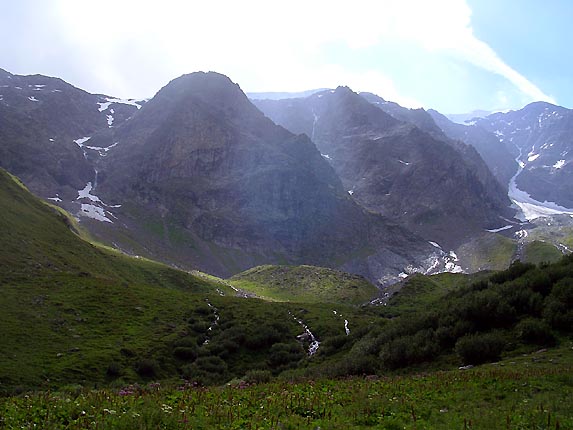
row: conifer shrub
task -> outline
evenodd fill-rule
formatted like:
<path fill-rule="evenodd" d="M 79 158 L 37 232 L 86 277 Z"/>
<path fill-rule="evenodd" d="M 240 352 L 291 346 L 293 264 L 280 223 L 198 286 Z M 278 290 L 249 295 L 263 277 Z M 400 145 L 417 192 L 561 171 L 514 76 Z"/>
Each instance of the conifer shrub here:
<path fill-rule="evenodd" d="M 556 342 L 556 339 L 548 323 L 542 320 L 533 318 L 526 318 L 516 325 L 515 331 L 518 339 L 525 343 L 543 346 L 554 346 Z"/>
<path fill-rule="evenodd" d="M 545 301 L 545 308 L 543 312 L 544 319 L 555 329 L 569 333 L 573 331 L 573 277 L 566 277 L 557 282 L 553 287 L 551 292 Z"/>
<path fill-rule="evenodd" d="M 480 364 L 499 360 L 506 344 L 504 339 L 499 332 L 490 332 L 488 333 L 479 333 L 466 335 L 457 341 L 455 347 L 456 352 L 461 358 L 465 364 Z"/>
<path fill-rule="evenodd" d="M 156 375 L 158 369 L 158 365 L 156 361 L 152 359 L 146 358 L 138 361 L 135 365 L 135 369 L 138 374 L 142 377 L 152 377 Z"/>

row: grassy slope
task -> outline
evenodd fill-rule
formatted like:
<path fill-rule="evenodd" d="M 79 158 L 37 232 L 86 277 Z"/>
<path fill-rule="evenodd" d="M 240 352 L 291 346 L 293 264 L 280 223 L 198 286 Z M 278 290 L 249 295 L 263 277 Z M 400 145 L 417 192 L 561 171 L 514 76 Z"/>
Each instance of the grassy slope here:
<path fill-rule="evenodd" d="M 369 301 L 378 294 L 378 290 L 363 277 L 325 268 L 310 266 L 273 266 L 267 265 L 253 268 L 232 277 L 229 281 L 232 285 L 243 290 L 253 293 L 262 298 L 270 300 L 286 302 L 309 302 L 362 304 Z"/>
<path fill-rule="evenodd" d="M 171 379 L 183 376 L 208 383 L 219 382 L 242 376 L 251 369 L 267 369 L 276 373 L 304 363 L 309 342 L 298 342 L 295 337 L 304 331 L 295 318 L 305 321 L 319 341 L 335 336 L 345 336 L 343 313 L 354 333 L 372 323 L 373 315 L 352 307 L 336 304 L 337 315 L 331 304 L 292 305 L 231 297 L 233 290 L 224 283 L 206 275 L 194 276 L 145 259 L 136 259 L 85 241 L 71 231 L 75 224 L 68 215 L 35 198 L 13 177 L 0 170 L 0 229 L 2 233 L 0 251 L 0 331 L 3 347 L 0 351 L 0 391 L 9 392 L 20 387 L 25 389 L 44 385 L 58 387 L 68 384 L 81 384 L 86 386 L 152 379 Z"/>
<path fill-rule="evenodd" d="M 0 353 L 0 388 L 34 385 L 49 378 L 62 383 L 68 381 L 102 381 L 110 362 L 123 362 L 125 354 L 133 356 L 132 360 L 153 355 L 156 341 L 165 335 L 166 324 L 178 314 L 164 315 L 166 309 L 183 311 L 182 303 L 196 303 L 195 294 L 212 294 L 216 288 L 209 282 L 148 260 L 131 258 L 85 241 L 72 232 L 73 222 L 67 215 L 35 198 L 14 178 L 0 169 L 0 199 L 2 242 L 0 249 L 0 310 L 3 316 L 0 325 L 3 347 Z"/>
<path fill-rule="evenodd" d="M 481 272 L 471 275 L 448 273 L 444 273 L 430 276 L 419 274 L 411 275 L 404 281 L 401 284 L 388 301 L 383 314 L 390 316 L 394 316 L 409 313 L 414 313 L 418 312 L 422 309 L 428 309 L 441 300 L 449 293 L 488 276 L 488 272 Z"/>
<path fill-rule="evenodd" d="M 510 264 L 517 247 L 517 244 L 512 240 L 499 234 L 485 234 L 480 237 L 474 239 L 460 247 L 457 251 L 458 255 L 470 272 L 476 272 L 484 270 L 505 270 Z"/>
<path fill-rule="evenodd" d="M 552 263 L 557 261 L 563 256 L 562 252 L 558 250 L 555 246 L 550 243 L 542 241 L 534 241 L 526 244 L 524 250 L 524 261 L 529 263 L 538 264 L 543 262 L 547 262 Z"/>

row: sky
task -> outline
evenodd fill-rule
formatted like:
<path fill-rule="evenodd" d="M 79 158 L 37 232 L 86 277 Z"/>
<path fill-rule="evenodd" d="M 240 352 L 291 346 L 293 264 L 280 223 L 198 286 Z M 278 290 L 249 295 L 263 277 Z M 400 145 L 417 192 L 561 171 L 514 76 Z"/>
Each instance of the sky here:
<path fill-rule="evenodd" d="M 0 0 L 2 4 L 0 19 L 0 67 L 14 74 L 40 74 L 58 77 L 89 92 L 127 98 L 149 98 L 171 80 L 185 73 L 211 70 L 226 74 L 246 92 L 297 91 L 346 85 L 356 91 L 369 91 L 408 107 L 434 108 L 444 113 L 464 113 L 479 109 L 491 111 L 521 108 L 528 103 L 541 100 L 573 108 L 573 55 L 569 52 L 573 34 L 573 0 L 468 0 L 304 0 L 277 1 L 261 0 L 20 0 L 16 1 Z"/>

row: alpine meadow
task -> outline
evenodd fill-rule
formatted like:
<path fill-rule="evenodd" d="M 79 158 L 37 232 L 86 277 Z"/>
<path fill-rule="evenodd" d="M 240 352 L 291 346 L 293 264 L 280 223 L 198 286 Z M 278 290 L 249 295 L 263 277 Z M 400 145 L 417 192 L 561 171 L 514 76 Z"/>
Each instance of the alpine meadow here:
<path fill-rule="evenodd" d="M 569 77 L 561 73 L 573 64 L 563 53 L 573 7 L 563 0 L 542 7 L 534 2 L 457 0 L 301 4 L 271 6 L 257 0 L 212 4 L 169 0 L 164 4 L 130 0 L 92 4 L 55 0 L 33 5 L 27 0 L 7 6 L 0 19 L 0 36 L 10 41 L 1 49 L 0 106 L 0 429 L 389 429 L 441 429 L 486 430 L 573 429 L 573 109 L 561 105 L 573 96 Z"/>

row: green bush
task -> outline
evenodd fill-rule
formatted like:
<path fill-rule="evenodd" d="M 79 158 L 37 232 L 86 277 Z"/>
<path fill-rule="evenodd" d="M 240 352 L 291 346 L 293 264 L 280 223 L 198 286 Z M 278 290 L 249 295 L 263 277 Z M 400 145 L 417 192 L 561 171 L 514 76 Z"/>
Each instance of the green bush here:
<path fill-rule="evenodd" d="M 123 369 L 121 364 L 119 362 L 113 361 L 108 366 L 106 371 L 106 375 L 113 378 L 118 377 L 122 374 Z"/>
<path fill-rule="evenodd" d="M 518 323 L 515 329 L 518 339 L 526 343 L 544 346 L 551 346 L 555 345 L 556 339 L 548 323 L 539 319 L 527 318 Z"/>
<path fill-rule="evenodd" d="M 535 268 L 535 265 L 528 263 L 521 263 L 521 261 L 517 260 L 506 270 L 495 274 L 490 277 L 490 281 L 497 284 L 501 284 L 510 281 L 514 280 L 520 277 L 528 271 Z"/>
<path fill-rule="evenodd" d="M 272 373 L 268 370 L 251 370 L 246 373 L 245 378 L 246 382 L 253 384 L 264 383 L 270 382 L 272 378 Z"/>
<path fill-rule="evenodd" d="M 199 369 L 209 373 L 224 374 L 227 370 L 227 365 L 220 357 L 216 356 L 209 356 L 205 357 L 200 357 L 194 362 Z"/>
<path fill-rule="evenodd" d="M 305 355 L 303 350 L 300 344 L 296 343 L 275 343 L 271 348 L 269 354 L 269 365 L 274 368 L 279 368 L 277 367 L 288 365 L 294 362 L 295 363 L 302 359 Z"/>
<path fill-rule="evenodd" d="M 196 359 L 197 357 L 197 349 L 196 347 L 186 346 L 182 346 L 178 347 L 174 347 L 174 355 L 179 359 L 187 361 L 191 361 Z"/>
<path fill-rule="evenodd" d="M 567 277 L 562 279 L 554 285 L 550 295 L 545 299 L 545 308 L 543 314 L 545 320 L 554 328 L 562 331 L 569 332 L 573 331 L 573 278 Z"/>
<path fill-rule="evenodd" d="M 138 374 L 143 377 L 151 377 L 156 376 L 158 365 L 156 361 L 152 359 L 141 359 L 135 364 L 135 369 Z"/>
<path fill-rule="evenodd" d="M 414 336 L 406 336 L 397 338 L 382 347 L 379 357 L 384 367 L 390 369 L 395 369 L 433 360 L 440 352 L 440 347 L 434 330 L 430 329 L 418 331 Z"/>
<path fill-rule="evenodd" d="M 455 347 L 456 352 L 462 359 L 465 364 L 479 364 L 499 360 L 506 343 L 502 336 L 496 332 L 490 332 L 492 333 L 478 334 L 472 334 L 464 336 L 457 341 Z"/>

